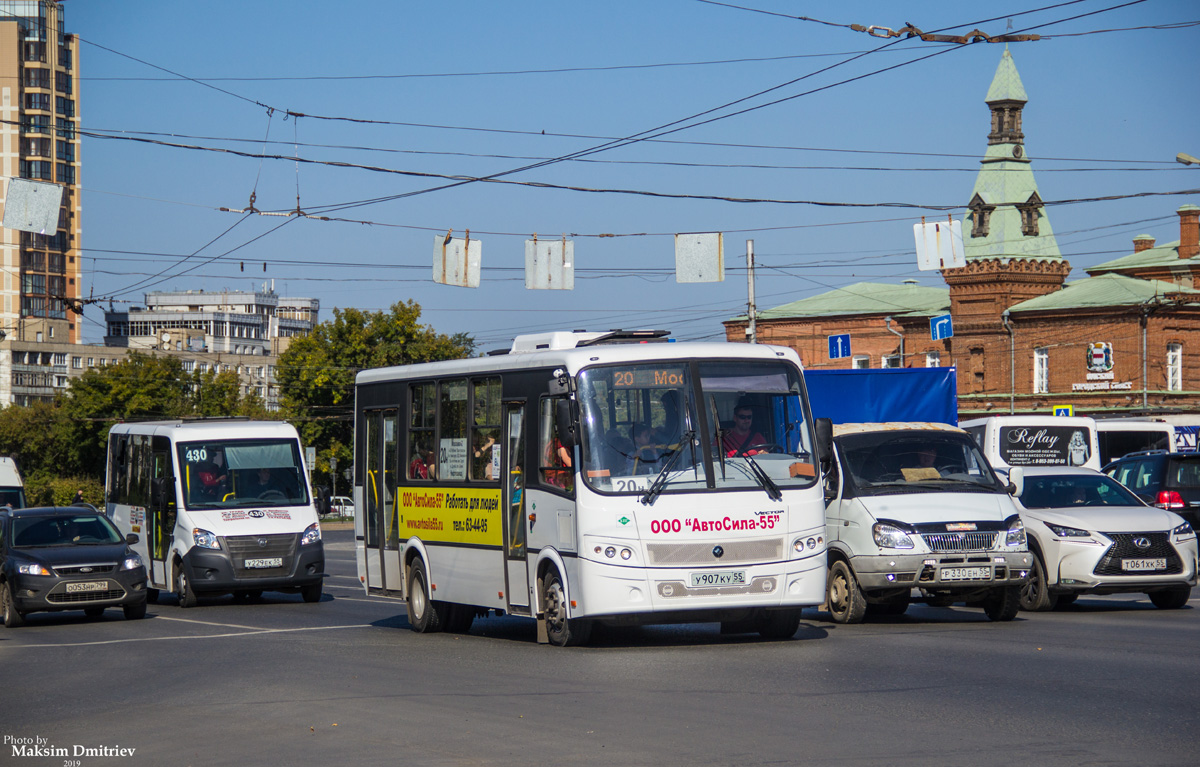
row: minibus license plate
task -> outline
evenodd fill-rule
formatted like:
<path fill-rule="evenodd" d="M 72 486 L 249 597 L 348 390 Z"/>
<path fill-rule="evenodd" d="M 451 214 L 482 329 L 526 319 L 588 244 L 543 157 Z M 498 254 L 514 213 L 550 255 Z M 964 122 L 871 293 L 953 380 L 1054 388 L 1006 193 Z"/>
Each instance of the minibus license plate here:
<path fill-rule="evenodd" d="M 728 571 L 724 572 L 702 572 L 690 574 L 691 587 L 704 587 L 734 585 L 742 585 L 746 583 L 745 571 Z"/>
<path fill-rule="evenodd" d="M 1166 558 L 1152 558 L 1150 559 L 1123 559 L 1121 565 L 1123 571 L 1131 572 L 1142 571 L 1151 571 L 1166 570 Z"/>
<path fill-rule="evenodd" d="M 90 592 L 103 591 L 107 589 L 107 581 L 94 581 L 92 582 L 79 582 L 66 584 L 66 592 L 71 593 Z"/>
<path fill-rule="evenodd" d="M 246 559 L 243 566 L 248 569 L 259 568 L 268 568 L 281 567 L 283 563 L 282 558 L 262 558 L 258 559 Z"/>
<path fill-rule="evenodd" d="M 941 568 L 941 580 L 946 581 L 973 580 L 991 580 L 992 572 L 990 567 L 954 567 L 954 568 Z"/>

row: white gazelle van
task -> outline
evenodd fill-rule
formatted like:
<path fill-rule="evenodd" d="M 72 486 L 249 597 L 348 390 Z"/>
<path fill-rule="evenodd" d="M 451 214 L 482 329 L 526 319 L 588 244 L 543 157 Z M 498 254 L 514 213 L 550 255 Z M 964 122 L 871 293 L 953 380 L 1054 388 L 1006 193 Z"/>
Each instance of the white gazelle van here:
<path fill-rule="evenodd" d="M 958 425 L 972 435 L 993 467 L 1004 470 L 1016 466 L 1080 466 L 1097 470 L 1101 469 L 1096 421 L 1090 417 L 1062 416 L 1015 415 L 1011 416 L 994 416 L 964 421 Z"/>
<path fill-rule="evenodd" d="M 149 595 L 152 602 L 160 590 L 175 592 L 182 607 L 194 606 L 199 596 L 233 593 L 238 598 L 257 598 L 264 590 L 299 592 L 307 603 L 321 600 L 325 562 L 322 537 L 296 428 L 284 422 L 213 419 L 200 421 L 170 421 L 118 424 L 109 433 L 106 491 L 107 514 L 124 534 L 137 533 L 140 540 L 134 547 L 145 560 L 149 576 Z"/>

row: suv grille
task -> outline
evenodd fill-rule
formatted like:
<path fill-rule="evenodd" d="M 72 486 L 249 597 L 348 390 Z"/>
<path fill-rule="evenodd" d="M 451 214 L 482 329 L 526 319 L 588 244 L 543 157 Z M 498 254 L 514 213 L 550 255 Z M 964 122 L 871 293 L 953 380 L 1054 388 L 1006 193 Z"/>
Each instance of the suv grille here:
<path fill-rule="evenodd" d="M 976 551 L 989 551 L 994 547 L 996 532 L 940 533 L 927 533 L 922 536 L 930 550 L 935 553 L 950 553 Z"/>
<path fill-rule="evenodd" d="M 1138 576 L 1182 573 L 1182 562 L 1176 551 L 1169 541 L 1169 534 L 1163 531 L 1153 533 L 1101 533 L 1114 541 L 1092 572 L 1097 575 L 1123 575 Z M 1149 558 L 1166 558 L 1166 570 L 1146 571 L 1124 571 L 1121 566 L 1121 559 L 1146 559 Z M 1133 544 L 1133 538 L 1147 537 L 1151 543 L 1149 549 L 1140 549 Z"/>
<path fill-rule="evenodd" d="M 298 535 L 294 533 L 282 534 L 246 536 L 232 536 L 225 539 L 232 557 L 235 577 L 242 578 L 276 577 L 282 575 L 290 575 L 292 571 L 298 539 Z M 282 566 L 271 568 L 244 568 L 245 559 L 263 559 L 266 558 L 282 558 Z M 264 546 L 259 545 L 260 540 L 266 541 Z"/>

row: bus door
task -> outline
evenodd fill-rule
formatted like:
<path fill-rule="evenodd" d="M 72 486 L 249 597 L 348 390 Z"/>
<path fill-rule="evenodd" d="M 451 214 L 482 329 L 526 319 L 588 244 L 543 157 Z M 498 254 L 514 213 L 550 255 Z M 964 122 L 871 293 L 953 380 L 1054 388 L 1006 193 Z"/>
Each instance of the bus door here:
<path fill-rule="evenodd" d="M 530 615 L 530 593 L 526 546 L 527 536 L 527 519 L 525 485 L 527 470 L 525 463 L 525 402 L 506 402 L 504 413 L 504 486 L 503 493 L 504 505 L 505 567 L 509 612 L 518 615 Z"/>
<path fill-rule="evenodd" d="M 151 584 L 166 586 L 169 580 L 167 563 L 173 544 L 173 535 L 178 512 L 175 479 L 173 472 L 170 440 L 164 436 L 153 436 L 151 444 L 151 489 L 146 531 L 149 554 L 149 575 Z"/>
<path fill-rule="evenodd" d="M 400 552 L 398 533 L 397 475 L 399 450 L 398 409 L 371 410 L 365 414 L 366 436 L 364 443 L 365 471 L 362 490 L 364 506 L 365 565 L 368 587 L 399 592 L 402 588 L 399 568 Z"/>

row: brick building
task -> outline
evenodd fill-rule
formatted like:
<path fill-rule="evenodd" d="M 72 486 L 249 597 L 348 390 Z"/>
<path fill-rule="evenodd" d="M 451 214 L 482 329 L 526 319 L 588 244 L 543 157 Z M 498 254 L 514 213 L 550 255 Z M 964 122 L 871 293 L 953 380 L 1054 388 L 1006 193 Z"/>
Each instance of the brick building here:
<path fill-rule="evenodd" d="M 1180 240 L 1158 246 L 1149 234 L 1134 238 L 1132 254 L 1091 268 L 1087 278 L 1065 282 L 1072 268 L 1061 256 L 1024 147 L 1021 111 L 1028 100 L 1011 56 L 1006 49 L 986 98 L 992 116 L 988 144 L 963 221 L 966 266 L 941 271 L 948 288 L 860 283 L 761 312 L 756 318 L 758 340 L 794 347 L 809 367 L 957 366 L 960 417 L 997 413 L 1052 413 L 1055 406 L 1073 405 L 1076 413 L 1103 416 L 1200 413 L 1200 216 L 1200 207 L 1188 204 L 1178 209 Z M 828 360 L 827 336 L 851 333 L 852 357 Z M 948 313 L 953 317 L 954 336 L 940 341 L 930 340 L 930 318 Z M 724 322 L 728 340 L 745 339 L 746 316 Z"/>

